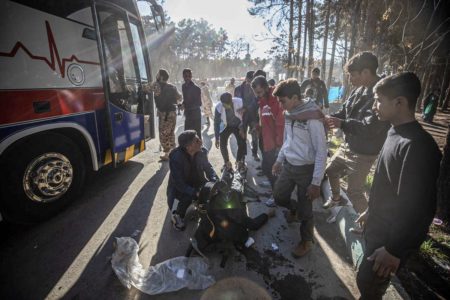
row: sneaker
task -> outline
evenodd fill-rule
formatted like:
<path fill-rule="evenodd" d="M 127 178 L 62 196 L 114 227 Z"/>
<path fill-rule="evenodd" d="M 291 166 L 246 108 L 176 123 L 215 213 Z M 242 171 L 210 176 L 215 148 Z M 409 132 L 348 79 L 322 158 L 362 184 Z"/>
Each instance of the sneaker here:
<path fill-rule="evenodd" d="M 347 205 L 347 201 L 344 198 L 340 197 L 339 200 L 334 200 L 330 197 L 322 207 L 325 209 L 327 209 L 331 208 L 335 206 L 345 206 Z"/>
<path fill-rule="evenodd" d="M 275 201 L 273 197 L 272 197 L 268 199 L 264 202 L 266 206 L 271 207 L 276 207 L 276 205 Z"/>
<path fill-rule="evenodd" d="M 350 227 L 349 232 L 350 232 L 356 235 L 362 235 L 364 230 L 363 228 L 359 226 L 356 226 L 351 228 Z"/>
<path fill-rule="evenodd" d="M 311 242 L 313 241 L 301 241 L 292 251 L 291 253 L 294 258 L 300 258 L 304 256 L 312 250 L 313 243 Z"/>
<path fill-rule="evenodd" d="M 247 167 L 244 161 L 237 161 L 236 163 L 236 167 L 239 172 L 241 172 L 241 173 L 246 171 L 247 169 Z"/>
<path fill-rule="evenodd" d="M 296 222 L 300 222 L 299 221 L 297 217 L 297 214 L 292 212 L 293 211 L 285 211 L 283 212 L 286 222 L 289 224 Z"/>
<path fill-rule="evenodd" d="M 260 159 L 258 155 L 259 154 L 254 154 L 256 155 L 253 155 L 254 160 L 258 162 L 260 161 Z"/>
<path fill-rule="evenodd" d="M 174 229 L 179 231 L 183 231 L 185 228 L 186 227 L 183 219 L 180 215 L 175 213 L 174 215 L 173 213 L 171 219 Z"/>

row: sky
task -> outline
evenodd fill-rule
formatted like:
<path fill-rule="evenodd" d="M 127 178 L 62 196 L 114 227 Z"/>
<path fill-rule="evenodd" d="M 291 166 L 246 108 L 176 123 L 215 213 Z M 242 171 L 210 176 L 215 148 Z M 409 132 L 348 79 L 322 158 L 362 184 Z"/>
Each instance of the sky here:
<path fill-rule="evenodd" d="M 177 23 L 185 18 L 198 19 L 203 18 L 216 29 L 223 28 L 227 31 L 229 38 L 233 40 L 243 37 L 250 42 L 251 57 L 267 57 L 265 51 L 269 50 L 272 42 L 270 40 L 262 41 L 257 37 L 263 34 L 267 34 L 268 32 L 263 23 L 263 19 L 259 17 L 253 17 L 246 11 L 252 4 L 246 0 L 165 0 L 163 6 L 171 20 Z"/>

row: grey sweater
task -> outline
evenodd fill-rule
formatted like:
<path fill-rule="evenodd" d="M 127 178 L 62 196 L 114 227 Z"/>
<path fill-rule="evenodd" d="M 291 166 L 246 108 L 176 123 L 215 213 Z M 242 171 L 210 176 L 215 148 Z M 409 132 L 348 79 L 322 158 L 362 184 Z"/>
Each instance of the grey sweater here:
<path fill-rule="evenodd" d="M 311 183 L 319 186 L 324 175 L 327 156 L 327 148 L 325 130 L 322 122 L 318 120 L 310 120 L 303 122 L 295 121 L 285 118 L 285 138 L 277 159 L 277 162 L 284 162 L 285 160 L 290 164 L 296 166 L 309 165 L 314 164 L 313 178 Z M 291 111 L 286 113 L 286 115 L 295 115 L 302 112 L 310 110 L 316 110 L 320 108 L 312 101 L 310 101 L 297 107 Z"/>

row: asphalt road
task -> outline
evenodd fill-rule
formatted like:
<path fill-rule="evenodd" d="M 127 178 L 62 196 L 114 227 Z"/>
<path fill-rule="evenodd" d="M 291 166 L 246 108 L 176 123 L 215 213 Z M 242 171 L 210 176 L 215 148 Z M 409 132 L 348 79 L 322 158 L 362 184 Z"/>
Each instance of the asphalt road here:
<path fill-rule="evenodd" d="M 270 220 L 262 229 L 252 234 L 256 242 L 253 248 L 245 253 L 234 252 L 224 268 L 219 267 L 221 256 L 217 253 L 209 253 L 212 264 L 210 271 L 218 283 L 207 291 L 194 291 L 185 289 L 163 295 L 149 296 L 134 288 L 128 289 L 121 284 L 112 269 L 110 259 L 113 252 L 114 237 L 132 236 L 140 245 L 140 261 L 144 267 L 151 266 L 173 257 L 184 255 L 189 243 L 188 239 L 192 232 L 194 221 L 190 221 L 185 232 L 177 232 L 172 229 L 168 213 L 165 194 L 169 171 L 168 164 L 159 162 L 159 143 L 157 139 L 146 144 L 148 150 L 116 169 L 104 168 L 90 179 L 82 196 L 56 217 L 37 225 L 23 226 L 0 224 L 1 239 L 0 250 L 0 294 L 2 299 L 181 299 L 218 299 L 230 294 L 226 292 L 241 294 L 244 299 L 258 299 L 255 289 L 269 298 L 281 299 L 352 299 L 358 296 L 355 281 L 355 276 L 342 239 L 335 225 L 325 223 L 327 214 L 316 202 L 316 241 L 313 252 L 298 260 L 291 257 L 290 250 L 299 241 L 298 224 L 287 225 L 283 217 L 281 208 L 277 208 L 276 217 Z M 213 130 L 203 126 L 204 145 L 210 149 L 210 159 L 218 173 L 222 164 L 220 152 L 212 146 Z M 264 178 L 255 176 L 257 163 L 249 156 L 248 161 L 249 168 L 248 181 L 257 186 Z M 249 215 L 254 216 L 268 209 L 262 202 L 252 202 L 247 205 Z M 276 252 L 272 249 L 272 242 L 280 248 Z"/>

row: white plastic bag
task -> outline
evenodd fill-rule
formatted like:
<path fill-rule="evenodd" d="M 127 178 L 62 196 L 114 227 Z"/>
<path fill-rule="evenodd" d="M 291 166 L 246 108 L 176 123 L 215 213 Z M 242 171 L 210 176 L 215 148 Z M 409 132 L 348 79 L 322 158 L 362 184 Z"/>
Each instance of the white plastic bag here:
<path fill-rule="evenodd" d="M 112 256 L 112 267 L 122 284 L 129 288 L 133 286 L 143 292 L 151 295 L 174 291 L 181 289 L 185 287 L 192 289 L 205 289 L 215 283 L 214 278 L 206 274 L 208 267 L 207 263 L 200 257 L 176 257 L 160 263 L 154 266 L 150 266 L 148 270 L 144 270 L 139 260 L 138 252 L 139 248 L 137 243 L 133 238 L 127 237 L 116 238 L 116 248 Z"/>

